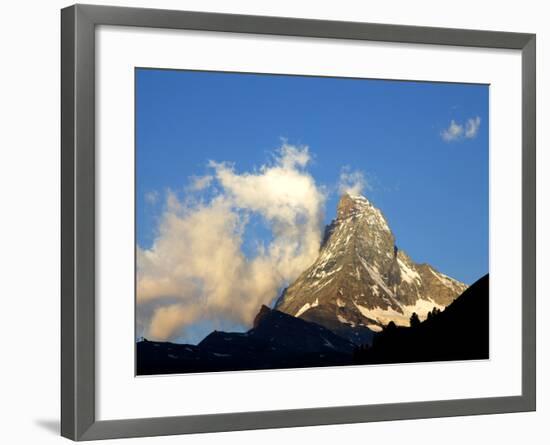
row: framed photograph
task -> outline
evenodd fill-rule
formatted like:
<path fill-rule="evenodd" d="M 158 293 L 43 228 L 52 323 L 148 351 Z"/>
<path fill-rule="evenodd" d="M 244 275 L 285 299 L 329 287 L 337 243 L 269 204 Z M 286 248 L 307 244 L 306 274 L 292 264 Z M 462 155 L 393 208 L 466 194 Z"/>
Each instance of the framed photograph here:
<path fill-rule="evenodd" d="M 528 411 L 535 410 L 535 35 L 513 33 L 98 6 L 77 5 L 61 10 L 62 99 L 62 436 L 83 440 Z"/>

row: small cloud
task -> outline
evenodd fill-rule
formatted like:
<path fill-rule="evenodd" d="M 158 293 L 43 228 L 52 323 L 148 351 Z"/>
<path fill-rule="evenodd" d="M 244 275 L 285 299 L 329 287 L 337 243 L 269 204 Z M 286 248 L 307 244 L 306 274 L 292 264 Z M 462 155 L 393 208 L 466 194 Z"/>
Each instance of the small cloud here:
<path fill-rule="evenodd" d="M 477 135 L 480 127 L 481 119 L 478 115 L 477 117 L 468 119 L 466 123 L 465 130 L 465 137 L 468 138 L 475 138 Z"/>
<path fill-rule="evenodd" d="M 148 191 L 150 192 L 146 192 L 144 196 L 145 202 L 150 205 L 155 205 L 158 201 L 159 197 L 159 193 L 156 191 Z"/>
<path fill-rule="evenodd" d="M 352 171 L 350 166 L 344 166 L 341 170 L 339 184 L 339 193 L 342 194 L 347 193 L 351 195 L 360 195 L 364 189 L 371 189 L 371 188 L 362 172 L 358 170 Z"/>
<path fill-rule="evenodd" d="M 449 126 L 441 132 L 442 139 L 446 142 L 458 141 L 464 138 L 472 139 L 476 137 L 480 127 L 481 119 L 478 115 L 474 118 L 469 118 L 464 125 L 451 119 Z"/>
<path fill-rule="evenodd" d="M 189 187 L 188 186 L 189 190 L 196 191 L 200 191 L 205 189 L 209 187 L 212 182 L 213 178 L 214 177 L 210 175 L 206 175 L 204 176 L 193 176 L 189 179 L 191 179 L 191 183 Z"/>
<path fill-rule="evenodd" d="M 447 142 L 449 142 L 460 139 L 464 133 L 464 129 L 462 125 L 457 123 L 452 119 L 449 127 L 442 131 L 441 134 L 442 138 Z"/>

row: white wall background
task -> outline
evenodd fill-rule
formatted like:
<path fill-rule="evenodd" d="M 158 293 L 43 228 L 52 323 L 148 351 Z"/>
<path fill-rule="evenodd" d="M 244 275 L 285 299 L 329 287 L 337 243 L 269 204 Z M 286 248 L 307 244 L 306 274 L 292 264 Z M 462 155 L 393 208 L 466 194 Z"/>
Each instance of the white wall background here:
<path fill-rule="evenodd" d="M 59 404 L 59 9 L 71 3 L 57 0 L 43 1 L 5 2 L 2 6 L 0 49 L 0 262 L 0 438 L 3 443 L 46 444 L 63 442 L 58 436 Z M 87 3 L 103 3 L 122 6 L 136 6 L 372 22 L 512 31 L 537 33 L 538 119 L 538 359 L 538 411 L 534 413 L 377 423 L 356 425 L 300 428 L 187 436 L 184 440 L 190 444 L 271 444 L 307 442 L 326 443 L 344 442 L 449 444 L 480 443 L 483 438 L 499 444 L 542 443 L 548 439 L 548 427 L 544 421 L 550 421 L 550 392 L 545 380 L 549 356 L 550 328 L 544 323 L 549 314 L 549 305 L 543 298 L 550 290 L 550 284 L 544 279 L 550 269 L 550 235 L 543 229 L 550 221 L 550 179 L 543 176 L 550 167 L 550 154 L 542 148 L 548 146 L 550 131 L 542 125 L 550 120 L 550 91 L 544 77 L 550 62 L 550 15 L 544 2 L 532 0 L 519 2 L 463 0 L 455 3 L 424 0 L 393 0 L 371 3 L 342 0 L 326 3 L 289 0 L 259 2 L 251 0 L 202 0 L 114 1 L 96 2 L 91 0 Z M 182 437 L 135 439 L 135 443 L 152 444 L 181 443 Z"/>

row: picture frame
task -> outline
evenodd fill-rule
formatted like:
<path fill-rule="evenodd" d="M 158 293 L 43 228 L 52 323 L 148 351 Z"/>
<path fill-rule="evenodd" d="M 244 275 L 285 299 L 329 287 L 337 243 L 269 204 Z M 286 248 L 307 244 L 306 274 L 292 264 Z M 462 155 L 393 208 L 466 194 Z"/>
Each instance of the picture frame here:
<path fill-rule="evenodd" d="M 320 425 L 423 418 L 533 411 L 536 407 L 536 174 L 536 84 L 535 71 L 536 35 L 530 34 L 302 19 L 86 5 L 75 5 L 61 10 L 61 355 L 61 435 L 74 440 L 85 440 Z M 267 411 L 113 420 L 96 420 L 96 319 L 95 315 L 96 245 L 95 227 L 96 209 L 95 130 L 95 29 L 100 25 L 105 25 L 253 34 L 489 48 L 521 50 L 522 82 L 522 192 L 522 393 L 518 396 L 465 399 Z"/>

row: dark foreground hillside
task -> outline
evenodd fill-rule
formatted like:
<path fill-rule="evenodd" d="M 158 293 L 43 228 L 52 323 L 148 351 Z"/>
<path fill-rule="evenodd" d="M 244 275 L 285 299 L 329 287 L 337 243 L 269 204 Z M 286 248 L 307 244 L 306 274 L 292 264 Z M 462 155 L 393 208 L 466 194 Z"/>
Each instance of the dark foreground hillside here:
<path fill-rule="evenodd" d="M 359 346 L 318 324 L 263 306 L 256 317 L 253 328 L 245 333 L 212 332 L 199 345 L 191 345 L 163 342 L 141 341 L 137 343 L 136 358 L 136 370 L 138 375 L 292 368 L 335 366 L 358 364 L 375 364 L 457 360 L 485 359 L 489 358 L 489 276 L 486 275 L 470 287 L 443 311 L 432 316 L 422 323 L 418 322 L 411 327 L 397 327 L 391 324 L 374 337 L 373 346 Z"/>
<path fill-rule="evenodd" d="M 437 361 L 485 359 L 489 359 L 489 275 L 486 275 L 471 286 L 442 312 L 412 327 L 406 328 L 389 326 L 375 338 L 372 347 L 359 348 L 354 355 L 354 361 L 358 364 L 374 364 Z"/>
<path fill-rule="evenodd" d="M 296 368 L 345 365 L 351 363 L 355 345 L 321 326 L 263 306 L 256 317 L 253 328 L 245 333 L 231 333 L 214 331 L 197 345 L 191 345 L 144 341 L 137 343 L 137 374 L 140 375 L 266 369 Z"/>

